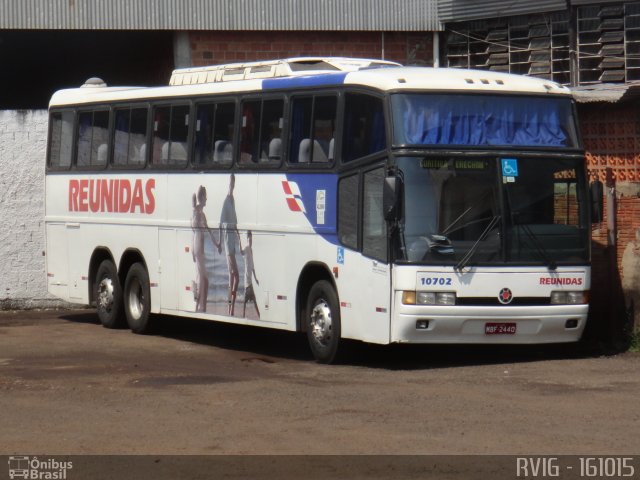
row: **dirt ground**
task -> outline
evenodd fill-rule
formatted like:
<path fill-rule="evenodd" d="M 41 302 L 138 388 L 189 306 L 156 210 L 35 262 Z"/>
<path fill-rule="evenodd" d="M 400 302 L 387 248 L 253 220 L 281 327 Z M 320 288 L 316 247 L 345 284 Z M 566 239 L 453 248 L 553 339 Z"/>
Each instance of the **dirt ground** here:
<path fill-rule="evenodd" d="M 313 362 L 303 335 L 167 317 L 158 318 L 158 333 L 151 336 L 135 335 L 126 330 L 107 330 L 99 325 L 92 310 L 0 313 L 0 454 L 45 453 L 49 455 L 94 454 L 259 454 L 321 455 L 326 454 L 640 454 L 640 355 L 631 353 L 607 357 L 592 356 L 575 347 L 535 348 L 378 346 L 351 344 L 351 357 L 345 365 L 325 366 Z"/>

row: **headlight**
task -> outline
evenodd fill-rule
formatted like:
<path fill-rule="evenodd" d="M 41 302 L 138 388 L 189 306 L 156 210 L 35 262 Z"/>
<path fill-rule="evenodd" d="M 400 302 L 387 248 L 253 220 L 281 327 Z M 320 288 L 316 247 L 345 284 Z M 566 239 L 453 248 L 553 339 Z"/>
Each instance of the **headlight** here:
<path fill-rule="evenodd" d="M 448 306 L 456 304 L 456 296 L 455 292 L 425 292 L 403 291 L 402 298 L 402 303 L 406 305 L 446 305 Z"/>
<path fill-rule="evenodd" d="M 570 305 L 587 304 L 589 300 L 589 291 L 551 291 L 550 303 L 556 305 Z"/>

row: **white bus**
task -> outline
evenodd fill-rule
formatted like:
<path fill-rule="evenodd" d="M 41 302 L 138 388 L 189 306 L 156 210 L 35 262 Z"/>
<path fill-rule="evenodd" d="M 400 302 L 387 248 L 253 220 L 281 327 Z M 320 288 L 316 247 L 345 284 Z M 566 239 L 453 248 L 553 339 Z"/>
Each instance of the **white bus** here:
<path fill-rule="evenodd" d="M 306 332 L 313 355 L 320 362 L 333 362 L 345 338 L 380 344 L 398 343 L 515 344 L 576 342 L 580 339 L 587 319 L 590 278 L 590 200 L 574 102 L 567 88 L 545 80 L 487 72 L 409 67 L 383 61 L 333 58 L 297 58 L 276 61 L 174 70 L 169 87 L 109 87 L 95 77 L 80 88 L 59 91 L 51 98 L 46 177 L 47 276 L 49 292 L 69 302 L 96 305 L 101 324 L 110 328 L 127 324 L 136 333 L 148 332 L 156 313 Z"/>

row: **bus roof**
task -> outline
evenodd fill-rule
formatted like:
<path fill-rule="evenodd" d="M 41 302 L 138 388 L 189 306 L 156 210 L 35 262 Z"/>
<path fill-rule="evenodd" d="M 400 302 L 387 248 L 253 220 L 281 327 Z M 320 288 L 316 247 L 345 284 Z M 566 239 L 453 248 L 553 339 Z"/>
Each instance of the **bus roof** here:
<path fill-rule="evenodd" d="M 53 95 L 50 102 L 50 107 L 119 101 L 141 101 L 176 97 L 272 90 L 288 90 L 308 87 L 352 85 L 366 86 L 383 91 L 397 90 L 424 91 L 453 91 L 532 94 L 554 94 L 571 96 L 569 89 L 551 81 L 531 77 L 486 71 L 444 68 L 418 67 L 405 67 L 390 62 L 362 59 L 314 59 L 323 62 L 318 70 L 303 68 L 296 70 L 284 71 L 278 66 L 282 60 L 244 64 L 210 67 L 175 70 L 171 81 L 187 83 L 186 75 L 190 76 L 188 84 L 153 87 L 109 87 L 98 79 L 91 79 L 80 88 L 60 90 Z M 264 75 L 267 64 L 272 65 L 280 74 Z M 223 80 L 205 81 L 212 72 L 214 77 Z M 252 69 L 263 77 L 251 78 Z M 232 79 L 230 73 L 239 76 L 242 69 L 242 78 Z M 292 60 L 309 63 L 309 58 Z M 291 62 L 291 58 L 283 62 Z"/>

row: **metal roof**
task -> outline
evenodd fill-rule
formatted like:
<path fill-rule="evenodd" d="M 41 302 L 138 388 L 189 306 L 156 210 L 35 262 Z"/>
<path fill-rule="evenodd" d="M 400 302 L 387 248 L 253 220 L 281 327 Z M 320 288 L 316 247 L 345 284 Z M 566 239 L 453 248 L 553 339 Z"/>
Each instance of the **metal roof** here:
<path fill-rule="evenodd" d="M 343 31 L 347 30 L 368 31 L 431 31 L 442 30 L 437 15 L 437 0 L 217 0 L 1 0 L 0 5 L 0 29 L 82 29 L 171 30 L 326 30 Z"/>
<path fill-rule="evenodd" d="M 595 4 L 622 3 L 630 3 L 619 0 L 538 0 L 534 2 L 530 0 L 456 0 L 438 0 L 438 18 L 443 23 L 495 18 L 501 17 L 533 14 L 566 10 L 568 5 L 575 6 Z"/>
<path fill-rule="evenodd" d="M 622 103 L 634 100 L 640 99 L 640 82 L 634 82 L 625 84 L 596 84 L 585 86 L 572 87 L 571 91 L 577 103 Z"/>
<path fill-rule="evenodd" d="M 486 0 L 482 1 L 474 0 L 438 0 L 438 12 L 439 20 L 444 23 L 520 15 L 563 10 L 567 8 L 567 4 L 566 0 L 538 0 L 534 2 L 530 0 L 513 0 L 509 1 L 501 0 Z"/>

